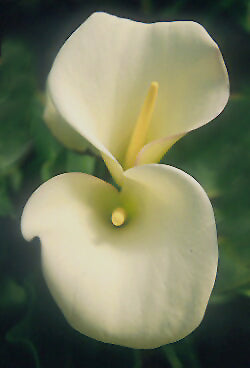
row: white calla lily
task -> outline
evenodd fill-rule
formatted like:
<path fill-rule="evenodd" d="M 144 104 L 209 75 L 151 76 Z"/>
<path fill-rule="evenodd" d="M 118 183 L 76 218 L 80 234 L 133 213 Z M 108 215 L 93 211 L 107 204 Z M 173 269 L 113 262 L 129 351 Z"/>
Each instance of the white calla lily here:
<path fill-rule="evenodd" d="M 86 139 L 101 152 L 112 174 L 118 183 L 122 181 L 122 171 L 125 167 L 125 157 L 137 120 L 151 84 L 156 82 L 160 85 L 151 123 L 148 127 L 143 148 L 138 157 L 136 164 L 157 162 L 176 141 L 186 133 L 207 123 L 216 117 L 223 109 L 227 102 L 229 94 L 228 75 L 220 52 L 216 44 L 201 25 L 190 21 L 162 22 L 150 24 L 141 23 L 103 13 L 94 13 L 68 39 L 58 54 L 51 70 L 48 80 L 48 92 L 58 112 L 78 135 Z M 57 135 L 61 135 L 59 124 Z M 51 119 L 47 119 L 49 126 Z"/>
<path fill-rule="evenodd" d="M 94 177 L 79 173 L 64 174 L 56 177 L 43 184 L 31 197 L 25 208 L 22 219 L 22 233 L 28 241 L 38 235 L 42 243 L 42 261 L 44 274 L 50 291 L 70 324 L 76 329 L 93 338 L 106 342 L 137 348 L 154 348 L 181 339 L 198 326 L 202 319 L 215 279 L 218 255 L 215 223 L 211 205 L 204 191 L 194 179 L 176 168 L 163 165 L 151 164 L 129 169 L 125 174 L 123 192 L 119 193 L 114 187 Z M 115 227 L 110 220 L 112 212 L 116 207 L 123 207 L 127 213 L 127 218 L 122 228 Z"/>
<path fill-rule="evenodd" d="M 216 230 L 212 207 L 206 194 L 197 182 L 187 174 L 173 167 L 155 164 L 176 141 L 189 131 L 207 123 L 221 112 L 227 102 L 229 91 L 227 72 L 222 57 L 216 44 L 199 24 L 192 22 L 179 22 L 144 24 L 102 13 L 95 13 L 66 42 L 57 56 L 48 79 L 48 95 L 45 118 L 52 131 L 66 146 L 83 151 L 87 143 L 100 152 L 116 182 L 122 187 L 120 192 L 113 186 L 97 178 L 81 173 L 63 174 L 48 181 L 35 191 L 26 205 L 22 217 L 22 232 L 27 241 L 39 235 L 42 245 L 42 260 L 43 270 L 49 289 L 70 324 L 82 333 L 101 341 L 136 348 L 154 348 L 180 339 L 192 332 L 202 320 L 215 279 L 218 257 Z"/>

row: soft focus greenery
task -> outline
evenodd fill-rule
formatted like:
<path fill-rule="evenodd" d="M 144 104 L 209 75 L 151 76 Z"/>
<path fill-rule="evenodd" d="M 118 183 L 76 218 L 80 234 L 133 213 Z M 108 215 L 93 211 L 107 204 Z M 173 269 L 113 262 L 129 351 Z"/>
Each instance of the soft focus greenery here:
<path fill-rule="evenodd" d="M 157 0 L 95 1 L 91 8 L 82 0 L 31 0 L 1 2 L 3 21 L 0 73 L 0 232 L 1 236 L 0 255 L 0 368 L 29 368 L 128 367 L 139 368 L 152 367 L 193 368 L 210 367 L 229 367 L 246 368 L 250 363 L 248 354 L 250 295 L 250 225 L 250 109 L 250 77 L 248 72 L 250 51 L 249 35 L 250 29 L 250 4 L 248 0 L 191 1 L 187 0 L 165 1 Z M 87 152 L 83 155 L 67 150 L 55 140 L 45 125 L 42 118 L 46 77 L 52 62 L 63 41 L 91 12 L 101 10 L 145 21 L 170 20 L 193 20 L 201 23 L 218 43 L 224 56 L 231 83 L 231 98 L 225 110 L 215 121 L 183 138 L 165 155 L 162 162 L 182 169 L 197 179 L 207 192 L 213 204 L 218 230 L 220 258 L 216 284 L 203 322 L 195 332 L 180 342 L 150 351 L 138 351 L 100 343 L 81 335 L 69 327 L 49 294 L 41 273 L 39 240 L 26 244 L 20 233 L 20 218 L 23 207 L 30 195 L 41 183 L 58 174 L 65 172 L 80 171 L 110 180 L 109 174 L 101 159 Z"/>

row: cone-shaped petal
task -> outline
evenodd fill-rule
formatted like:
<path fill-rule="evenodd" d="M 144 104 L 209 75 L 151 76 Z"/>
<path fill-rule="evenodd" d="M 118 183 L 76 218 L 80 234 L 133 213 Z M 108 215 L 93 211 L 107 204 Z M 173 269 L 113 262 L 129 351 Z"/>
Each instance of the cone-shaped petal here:
<path fill-rule="evenodd" d="M 203 317 L 215 278 L 217 263 L 217 248 L 216 233 L 213 213 L 209 200 L 200 185 L 191 177 L 179 170 L 172 167 L 161 165 L 147 165 L 129 169 L 125 174 L 124 187 L 121 193 L 105 182 L 90 176 L 78 173 L 65 174 L 54 178 L 42 185 L 32 196 L 25 207 L 22 219 L 22 231 L 27 241 L 39 235 L 42 245 L 42 258 L 43 270 L 49 289 L 69 322 L 74 328 L 89 336 L 102 341 L 137 348 L 152 348 L 181 339 L 198 326 Z M 112 225 L 111 214 L 116 208 L 124 208 L 126 212 L 126 220 L 120 228 Z"/>
<path fill-rule="evenodd" d="M 170 137 L 183 135 L 215 118 L 223 109 L 228 99 L 229 87 L 227 71 L 218 47 L 202 26 L 197 23 L 189 21 L 165 22 L 146 24 L 120 18 L 103 13 L 95 13 L 72 34 L 60 51 L 54 63 L 48 79 L 49 92 L 56 108 L 69 125 L 107 156 L 106 161 L 116 177 L 117 160 L 122 166 L 137 119 L 151 83 L 155 80 L 159 85 L 159 92 L 145 144 L 157 141 L 162 143 L 162 138 L 167 138 L 166 151 L 170 143 Z M 144 148 L 144 153 L 141 157 L 141 163 L 150 161 Z M 164 148 L 153 148 L 153 155 L 159 156 Z M 111 159 L 116 163 L 108 163 Z"/>

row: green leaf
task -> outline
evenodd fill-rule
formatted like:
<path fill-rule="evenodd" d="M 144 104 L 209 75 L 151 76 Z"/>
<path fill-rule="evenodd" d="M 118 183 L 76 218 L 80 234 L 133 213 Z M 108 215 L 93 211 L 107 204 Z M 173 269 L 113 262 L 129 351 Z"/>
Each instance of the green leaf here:
<path fill-rule="evenodd" d="M 33 140 L 34 150 L 36 155 L 37 161 L 37 165 L 39 166 L 41 178 L 43 182 L 48 180 L 52 177 L 56 175 L 65 171 L 63 168 L 65 164 L 65 154 L 66 150 L 54 137 L 46 125 L 43 119 L 44 104 L 43 103 L 43 96 L 37 96 L 33 102 L 33 117 L 31 121 L 31 132 Z"/>
<path fill-rule="evenodd" d="M 7 186 L 7 182 L 5 178 L 0 178 L 0 216 L 13 216 L 14 214 L 14 207 L 11 199 L 8 192 Z"/>
<path fill-rule="evenodd" d="M 12 279 L 8 277 L 2 280 L 1 279 L 0 288 L 0 296 L 1 294 L 0 303 L 0 312 L 2 316 L 8 314 L 12 311 L 24 306 L 26 302 L 26 294 L 24 288 L 19 285 Z"/>
<path fill-rule="evenodd" d="M 35 85 L 32 56 L 28 48 L 21 41 L 10 39 L 4 39 L 2 46 L 2 62 L 0 66 L 0 134 L 1 138 L 0 143 L 0 173 L 6 170 L 22 158 L 27 153 L 31 146 L 31 139 L 29 127 L 32 116 L 31 108 L 33 95 L 35 91 Z"/>
<path fill-rule="evenodd" d="M 34 368 L 40 368 L 40 364 L 38 355 L 36 347 L 32 341 L 31 336 L 30 328 L 32 328 L 31 321 L 34 302 L 35 295 L 33 291 L 32 292 L 32 287 L 28 285 L 28 309 L 26 313 L 22 319 L 6 333 L 6 341 L 13 344 L 22 345 L 24 349 L 28 351 L 28 354 L 32 357 L 33 363 Z"/>
<path fill-rule="evenodd" d="M 92 175 L 93 174 L 95 169 L 96 161 L 95 157 L 88 155 L 84 155 L 69 151 L 68 153 L 67 151 L 66 167 L 66 171 L 69 172 L 83 172 L 87 174 Z"/>
<path fill-rule="evenodd" d="M 220 247 L 219 246 L 220 257 L 218 273 L 212 300 L 214 302 L 223 302 L 240 293 L 247 295 L 247 292 L 250 288 L 250 253 L 249 246 L 243 246 L 245 245 L 238 246 L 232 243 L 226 239 L 221 239 L 219 243 Z"/>

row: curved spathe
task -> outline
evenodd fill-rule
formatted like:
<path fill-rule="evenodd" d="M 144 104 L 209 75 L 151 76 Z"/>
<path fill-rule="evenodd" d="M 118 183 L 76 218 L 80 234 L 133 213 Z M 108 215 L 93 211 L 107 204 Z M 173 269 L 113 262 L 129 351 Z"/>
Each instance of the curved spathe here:
<path fill-rule="evenodd" d="M 145 144 L 156 143 L 173 136 L 180 136 L 207 123 L 216 117 L 223 109 L 227 102 L 229 94 L 229 85 L 227 71 L 218 47 L 201 25 L 189 21 L 165 22 L 146 24 L 116 17 L 105 13 L 94 13 L 71 35 L 59 52 L 51 70 L 48 80 L 49 93 L 59 113 L 75 131 L 112 160 L 112 168 L 116 167 L 117 161 L 123 166 L 123 161 L 135 123 L 149 86 L 152 81 L 159 82 L 159 92 L 155 109 Z M 145 161 L 150 161 L 146 156 Z"/>
<path fill-rule="evenodd" d="M 216 231 L 212 208 L 207 196 L 200 186 L 192 177 L 173 167 L 161 165 L 146 165 L 133 168 L 125 172 L 122 192 L 120 193 L 112 186 L 98 179 L 85 174 L 77 173 L 64 174 L 56 177 L 43 184 L 31 197 L 25 207 L 22 218 L 22 233 L 27 240 L 31 240 L 34 236 L 39 236 L 42 244 L 42 261 L 44 275 L 51 293 L 68 321 L 75 329 L 91 337 L 101 341 L 136 348 L 154 348 L 181 339 L 197 327 L 202 320 L 215 279 L 218 255 Z M 124 207 L 128 214 L 128 221 L 120 228 L 114 227 L 111 222 L 111 213 L 115 207 Z"/>

